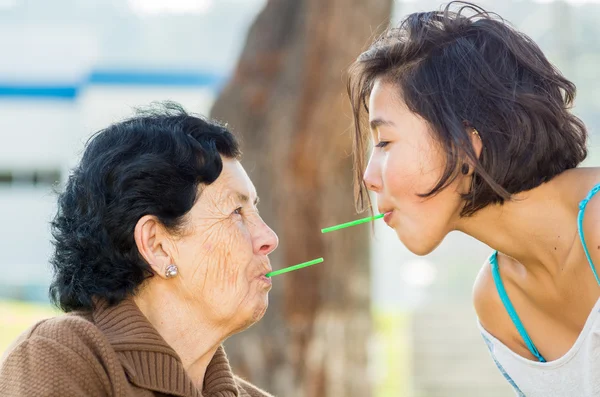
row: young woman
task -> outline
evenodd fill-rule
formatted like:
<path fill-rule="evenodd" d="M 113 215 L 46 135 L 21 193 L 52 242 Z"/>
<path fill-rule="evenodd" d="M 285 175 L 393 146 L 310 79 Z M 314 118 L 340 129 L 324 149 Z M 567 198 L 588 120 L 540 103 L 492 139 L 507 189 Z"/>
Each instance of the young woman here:
<path fill-rule="evenodd" d="M 495 249 L 478 276 L 473 291 L 481 332 L 499 369 L 520 396 L 600 396 L 600 281 L 595 264 L 600 264 L 600 198 L 594 196 L 600 188 L 600 168 L 577 168 L 586 156 L 586 127 L 570 111 L 575 95 L 575 85 L 560 74 L 533 41 L 497 17 L 472 4 L 452 2 L 442 11 L 410 14 L 398 28 L 388 30 L 365 51 L 351 67 L 348 87 L 355 118 L 355 162 L 359 187 L 358 207 L 364 207 L 367 189 L 375 193 L 379 211 L 385 214 L 385 220 L 411 252 L 420 255 L 430 254 L 449 232 L 458 229 Z M 369 140 L 373 146 L 367 166 L 365 156 Z M 369 128 L 362 126 L 368 117 Z"/>

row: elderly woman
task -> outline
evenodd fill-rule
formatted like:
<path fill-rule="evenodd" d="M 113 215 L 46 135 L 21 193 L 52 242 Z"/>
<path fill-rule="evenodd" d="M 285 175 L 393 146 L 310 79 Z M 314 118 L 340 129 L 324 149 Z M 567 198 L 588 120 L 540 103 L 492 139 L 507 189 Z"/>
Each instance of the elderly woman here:
<path fill-rule="evenodd" d="M 70 177 L 58 201 L 58 211 L 52 225 L 56 248 L 52 261 L 55 273 L 50 290 L 52 300 L 68 314 L 40 322 L 25 332 L 5 354 L 0 371 L 0 395 L 5 396 L 268 396 L 264 392 L 234 375 L 221 345 L 228 337 L 245 329 L 261 319 L 267 308 L 271 281 L 264 275 L 271 270 L 268 256 L 278 245 L 277 235 L 261 220 L 256 207 L 258 198 L 254 187 L 239 161 L 240 153 L 235 137 L 223 126 L 188 114 L 174 103 L 140 115 L 102 130 L 90 140 L 81 161 Z"/>

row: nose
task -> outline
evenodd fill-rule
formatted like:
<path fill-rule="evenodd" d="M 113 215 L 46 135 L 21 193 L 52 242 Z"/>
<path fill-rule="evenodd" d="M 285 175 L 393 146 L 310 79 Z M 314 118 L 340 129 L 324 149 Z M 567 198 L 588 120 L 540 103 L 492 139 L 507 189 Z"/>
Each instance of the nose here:
<path fill-rule="evenodd" d="M 255 236 L 253 244 L 254 244 L 254 251 L 256 254 L 267 255 L 274 251 L 278 245 L 278 237 L 274 231 L 261 219 L 260 220 Z"/>
<path fill-rule="evenodd" d="M 382 182 L 379 161 L 374 157 L 376 156 L 371 155 L 363 177 L 363 179 L 368 190 L 375 192 L 381 192 L 382 188 Z"/>

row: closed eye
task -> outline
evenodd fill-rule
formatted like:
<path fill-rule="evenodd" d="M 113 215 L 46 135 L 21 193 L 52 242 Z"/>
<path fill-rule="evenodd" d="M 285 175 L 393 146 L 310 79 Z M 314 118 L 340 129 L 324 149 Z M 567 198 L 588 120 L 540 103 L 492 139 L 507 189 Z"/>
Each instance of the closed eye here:
<path fill-rule="evenodd" d="M 381 141 L 377 143 L 376 147 L 380 148 L 384 148 L 385 147 L 389 144 L 389 141 Z"/>

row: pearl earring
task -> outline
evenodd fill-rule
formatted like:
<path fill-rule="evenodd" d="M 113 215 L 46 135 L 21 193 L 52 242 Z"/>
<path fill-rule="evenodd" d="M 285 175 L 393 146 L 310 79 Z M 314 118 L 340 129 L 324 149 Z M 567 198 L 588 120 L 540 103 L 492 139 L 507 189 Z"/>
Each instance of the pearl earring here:
<path fill-rule="evenodd" d="M 166 278 L 172 278 L 178 275 L 178 267 L 174 264 L 170 264 L 166 269 L 165 274 Z"/>

